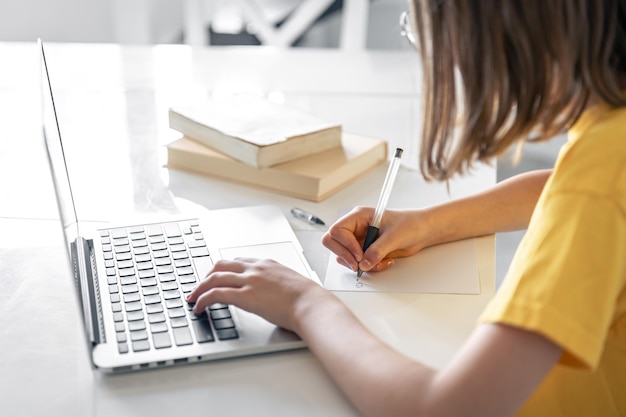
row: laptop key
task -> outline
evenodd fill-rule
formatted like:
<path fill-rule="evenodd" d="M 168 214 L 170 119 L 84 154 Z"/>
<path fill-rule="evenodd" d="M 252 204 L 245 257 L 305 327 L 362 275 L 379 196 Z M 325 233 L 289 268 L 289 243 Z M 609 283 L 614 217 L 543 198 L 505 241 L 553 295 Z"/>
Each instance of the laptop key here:
<path fill-rule="evenodd" d="M 216 330 L 217 337 L 221 340 L 230 340 L 239 338 L 238 331 L 234 328 L 230 328 L 226 329 Z"/>
<path fill-rule="evenodd" d="M 124 269 L 119 269 L 118 274 L 120 277 L 133 276 L 135 275 L 135 269 L 133 268 L 122 268 Z"/>
<path fill-rule="evenodd" d="M 135 331 L 131 331 L 130 333 L 130 337 L 131 341 L 134 341 L 145 340 L 148 338 L 148 334 L 146 330 L 139 330 Z"/>
<path fill-rule="evenodd" d="M 129 232 L 131 233 L 130 238 L 130 240 L 146 240 L 146 234 L 143 232 Z"/>
<path fill-rule="evenodd" d="M 157 286 L 157 282 L 156 278 L 152 277 L 153 278 L 146 278 L 140 279 L 140 285 L 143 287 Z"/>
<path fill-rule="evenodd" d="M 206 244 L 204 240 L 195 240 L 187 243 L 187 244 L 189 248 L 201 247 L 205 247 L 206 245 Z"/>
<path fill-rule="evenodd" d="M 150 278 L 155 277 L 155 273 L 154 269 L 144 269 L 146 270 L 142 270 L 138 271 L 139 278 Z"/>
<path fill-rule="evenodd" d="M 180 298 L 180 294 L 178 290 L 172 290 L 168 291 L 163 291 L 163 298 L 167 300 L 176 298 Z"/>
<path fill-rule="evenodd" d="M 148 319 L 151 324 L 161 322 L 165 322 L 165 317 L 164 313 L 155 313 L 151 314 L 148 314 Z"/>
<path fill-rule="evenodd" d="M 170 323 L 173 328 L 182 327 L 187 327 L 188 325 L 187 319 L 184 317 L 179 317 L 175 318 L 170 319 Z"/>
<path fill-rule="evenodd" d="M 165 273 L 159 275 L 159 280 L 161 283 L 173 281 L 176 279 L 175 274 L 171 273 Z"/>
<path fill-rule="evenodd" d="M 193 275 L 181 275 L 179 278 L 179 282 L 182 284 L 189 284 L 196 283 L 196 279 L 195 275 L 191 274 Z"/>
<path fill-rule="evenodd" d="M 138 247 L 134 249 L 134 254 L 137 255 L 143 255 L 148 254 L 150 253 L 150 249 L 146 246 L 147 247 Z"/>
<path fill-rule="evenodd" d="M 118 261 L 123 261 L 132 259 L 132 254 L 128 252 L 124 253 L 120 253 L 115 255 L 115 259 Z"/>
<path fill-rule="evenodd" d="M 158 294 L 159 292 L 158 286 L 150 286 L 148 287 L 142 287 L 142 292 L 144 296 Z"/>
<path fill-rule="evenodd" d="M 219 309 L 217 310 L 211 310 L 210 313 L 212 319 L 217 320 L 229 318 L 231 318 L 230 310 L 228 309 Z"/>
<path fill-rule="evenodd" d="M 113 242 L 113 246 L 119 246 L 128 245 L 129 243 L 129 239 L 126 237 L 122 237 L 118 238 L 114 237 Z"/>
<path fill-rule="evenodd" d="M 121 343 L 118 343 L 118 351 L 121 355 L 122 354 L 128 353 L 129 349 L 128 344 L 125 342 Z"/>
<path fill-rule="evenodd" d="M 178 269 L 180 267 L 191 266 L 191 261 L 189 258 L 185 258 L 185 259 L 176 260 L 175 263 L 175 265 Z"/>
<path fill-rule="evenodd" d="M 161 285 L 161 289 L 164 291 L 169 291 L 178 289 L 178 286 L 175 280 L 171 280 L 173 281 L 163 282 Z"/>
<path fill-rule="evenodd" d="M 162 322 L 158 323 L 154 323 L 150 325 L 150 330 L 154 335 L 154 333 L 167 332 L 168 330 L 167 324 L 165 322 Z"/>
<path fill-rule="evenodd" d="M 186 314 L 184 309 L 182 308 L 174 308 L 168 310 L 168 315 L 171 319 L 179 317 L 185 317 Z"/>
<path fill-rule="evenodd" d="M 129 294 L 124 294 L 123 298 L 124 302 L 128 303 L 131 302 L 140 301 L 141 298 L 140 297 L 139 293 L 127 293 Z"/>
<path fill-rule="evenodd" d="M 196 247 L 192 248 L 189 248 L 189 252 L 193 258 L 200 257 L 204 257 L 209 256 L 209 252 L 207 248 L 205 247 Z"/>
<path fill-rule="evenodd" d="M 166 223 L 162 225 L 165 231 L 165 235 L 169 238 L 170 237 L 177 237 L 181 236 L 181 232 L 179 227 L 177 223 Z"/>
<path fill-rule="evenodd" d="M 145 228 L 146 234 L 149 236 L 157 236 L 162 235 L 162 229 L 160 225 L 156 224 L 152 225 L 147 225 Z"/>
<path fill-rule="evenodd" d="M 143 320 L 144 316 L 143 317 L 143 312 L 140 310 L 136 311 L 132 311 L 127 313 L 127 320 L 130 322 L 134 321 Z"/>
<path fill-rule="evenodd" d="M 128 276 L 120 277 L 120 284 L 123 285 L 137 284 L 137 280 L 136 276 L 132 275 L 133 276 Z"/>
<path fill-rule="evenodd" d="M 162 274 L 166 274 L 174 272 L 173 265 L 172 267 L 171 263 L 168 263 L 168 264 L 160 266 L 157 266 L 157 273 L 161 275 Z M 169 258 L 166 259 L 169 261 Z"/>
<path fill-rule="evenodd" d="M 200 343 L 212 342 L 216 340 L 215 339 L 209 322 L 205 319 L 206 320 L 197 320 L 193 321 L 193 327 L 197 342 Z"/>
<path fill-rule="evenodd" d="M 190 293 L 196 286 L 197 285 L 196 282 L 192 282 L 194 283 L 185 283 L 181 284 L 181 289 L 183 292 L 184 293 Z"/>
<path fill-rule="evenodd" d="M 182 244 L 171 244 L 170 247 L 171 252 L 181 252 L 186 250 L 186 245 L 185 247 L 184 243 L 180 243 Z"/>
<path fill-rule="evenodd" d="M 150 236 L 149 239 L 148 238 L 150 244 L 155 244 L 164 243 L 165 241 L 165 237 L 161 234 L 162 235 L 158 235 Z"/>
<path fill-rule="evenodd" d="M 229 318 L 225 319 L 213 320 L 213 324 L 216 330 L 218 330 L 230 328 L 234 328 L 235 324 L 233 320 Z"/>
<path fill-rule="evenodd" d="M 110 230 L 110 234 L 112 238 L 119 238 L 126 237 L 127 235 L 126 230 L 122 228 L 118 228 L 120 229 L 114 229 Z"/>
<path fill-rule="evenodd" d="M 137 284 L 132 284 L 128 285 L 123 285 L 122 288 L 122 293 L 125 294 L 137 292 L 139 291 Z"/>
<path fill-rule="evenodd" d="M 149 340 L 141 340 L 132 343 L 133 349 L 134 352 L 145 351 L 150 349 L 150 345 L 148 341 Z"/>
<path fill-rule="evenodd" d="M 150 254 L 143 254 L 135 257 L 135 261 L 138 262 L 145 262 L 151 260 L 151 258 Z"/>
<path fill-rule="evenodd" d="M 146 325 L 144 320 L 140 320 L 136 321 L 133 321 L 128 323 L 129 332 L 130 331 L 139 331 L 144 330 L 146 329 Z"/>
<path fill-rule="evenodd" d="M 127 268 L 132 268 L 134 265 L 134 263 L 132 259 L 128 259 L 130 260 L 118 260 L 117 264 L 118 268 L 122 269 Z"/>
<path fill-rule="evenodd" d="M 177 346 L 189 345 L 193 343 L 192 337 L 188 327 L 181 327 L 177 328 L 173 328 L 172 331 Z"/>
<path fill-rule="evenodd" d="M 148 314 L 161 313 L 163 312 L 163 307 L 161 303 L 160 302 L 155 304 L 150 304 L 146 305 L 146 311 Z"/>
<path fill-rule="evenodd" d="M 148 305 L 150 304 L 154 304 L 162 302 L 161 301 L 161 299 L 159 295 L 157 294 L 152 294 L 154 295 L 149 295 L 144 297 L 144 303 Z"/>
<path fill-rule="evenodd" d="M 180 276 L 194 274 L 194 271 L 192 267 L 191 266 L 187 266 L 185 267 L 178 267 L 177 270 L 177 274 Z"/>
<path fill-rule="evenodd" d="M 164 332 L 159 332 L 161 333 L 153 333 L 152 336 L 154 345 L 156 349 L 168 348 L 172 346 L 170 337 L 168 333 Z"/>
<path fill-rule="evenodd" d="M 168 238 L 168 243 L 171 245 L 175 245 L 182 244 L 184 243 L 184 239 L 181 237 L 171 237 L 173 238 Z"/>
<path fill-rule="evenodd" d="M 172 253 L 172 258 L 175 260 L 179 260 L 188 258 L 188 255 L 186 249 L 185 251 L 175 252 Z"/>
<path fill-rule="evenodd" d="M 172 299 L 166 300 L 166 307 L 169 309 L 182 307 L 183 305 L 183 301 L 179 298 L 174 298 L 176 299 Z"/>
<path fill-rule="evenodd" d="M 164 258 L 157 258 L 154 260 L 155 264 L 157 267 L 160 266 L 170 265 L 171 263 L 171 262 L 168 256 Z"/>

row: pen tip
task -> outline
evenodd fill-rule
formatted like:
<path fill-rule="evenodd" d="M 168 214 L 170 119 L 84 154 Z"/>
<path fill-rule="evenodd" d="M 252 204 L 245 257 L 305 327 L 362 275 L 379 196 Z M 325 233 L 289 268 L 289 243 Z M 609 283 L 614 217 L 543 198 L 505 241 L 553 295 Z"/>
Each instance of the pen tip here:
<path fill-rule="evenodd" d="M 363 273 L 363 271 L 359 268 L 357 271 L 357 279 L 361 277 Z"/>

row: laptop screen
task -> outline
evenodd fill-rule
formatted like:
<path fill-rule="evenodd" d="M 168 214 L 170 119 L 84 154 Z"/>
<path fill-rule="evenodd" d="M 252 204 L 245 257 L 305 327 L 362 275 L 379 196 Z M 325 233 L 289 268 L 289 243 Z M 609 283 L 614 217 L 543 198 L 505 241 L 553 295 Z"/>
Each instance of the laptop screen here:
<path fill-rule="evenodd" d="M 89 290 L 93 284 L 87 271 L 89 264 L 86 260 L 89 252 L 85 241 L 80 236 L 77 217 L 64 148 L 61 138 L 56 109 L 47 63 L 42 41 L 38 39 L 38 45 L 41 61 L 41 81 L 43 128 L 43 134 L 58 207 L 64 235 L 68 259 L 72 271 L 78 299 L 82 312 L 86 332 L 91 343 L 96 340 L 96 317 L 91 308 L 93 295 Z"/>
<path fill-rule="evenodd" d="M 50 165 L 50 169 L 55 189 L 56 198 L 66 240 L 66 245 L 69 251 L 69 244 L 77 239 L 78 233 L 77 217 L 69 177 L 63 146 L 61 141 L 60 132 L 48 69 L 42 42 L 39 39 L 38 46 L 41 56 L 41 85 L 42 99 L 43 133 Z"/>

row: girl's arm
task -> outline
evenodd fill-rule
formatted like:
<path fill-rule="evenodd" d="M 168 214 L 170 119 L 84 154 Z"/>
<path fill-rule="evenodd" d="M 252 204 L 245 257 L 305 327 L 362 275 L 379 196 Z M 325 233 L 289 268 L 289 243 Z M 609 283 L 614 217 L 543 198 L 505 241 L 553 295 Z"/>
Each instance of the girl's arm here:
<path fill-rule="evenodd" d="M 480 324 L 448 366 L 440 371 L 436 371 L 397 352 L 371 334 L 346 308 L 339 300 L 326 299 L 324 305 L 313 305 L 301 311 L 296 330 L 341 389 L 363 415 L 372 417 L 405 416 L 460 416 L 501 417 L 515 415 L 558 360 L 562 351 L 560 347 L 538 334 L 499 324 Z"/>
<path fill-rule="evenodd" d="M 323 244 L 335 254 L 338 262 L 355 271 L 359 266 L 365 271 L 378 271 L 388 267 L 393 263 L 393 258 L 413 255 L 425 247 L 467 238 L 526 228 L 538 199 L 551 173 L 550 169 L 521 174 L 506 180 L 483 192 L 471 196 L 423 209 L 398 211 L 390 210 L 386 211 L 382 219 L 379 238 L 370 246 L 364 255 L 362 248 L 362 243 L 373 215 L 373 209 L 361 207 L 357 208 L 334 224 L 324 236 L 322 240 Z"/>
<path fill-rule="evenodd" d="M 189 296 L 188 300 L 195 303 L 194 311 L 199 313 L 214 302 L 231 304 L 260 315 L 279 326 L 296 332 L 302 338 L 336 383 L 360 412 L 367 416 L 443 416 L 511 416 L 521 407 L 560 357 L 561 348 L 540 335 L 504 325 L 492 324 L 480 324 L 452 361 L 444 369 L 437 371 L 402 355 L 369 332 L 339 299 L 323 288 L 284 266 L 270 260 L 240 259 L 232 261 L 218 261 L 208 276 Z"/>

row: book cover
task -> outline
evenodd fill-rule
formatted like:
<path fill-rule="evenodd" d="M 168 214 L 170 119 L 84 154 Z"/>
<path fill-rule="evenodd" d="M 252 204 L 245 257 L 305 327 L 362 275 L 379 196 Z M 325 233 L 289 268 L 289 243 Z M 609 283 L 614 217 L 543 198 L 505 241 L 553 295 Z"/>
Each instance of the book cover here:
<path fill-rule="evenodd" d="M 289 106 L 274 103 L 259 97 L 243 95 L 210 100 L 202 104 L 184 107 L 174 107 L 169 109 L 169 126 L 186 136 L 251 166 L 261 168 L 272 166 L 308 155 L 321 152 L 341 145 L 341 126 L 323 120 L 311 114 Z"/>
<path fill-rule="evenodd" d="M 186 137 L 181 138 L 167 145 L 168 167 L 175 169 L 208 175 L 308 200 L 320 201 L 330 196 L 387 160 L 387 142 L 381 139 L 343 132 L 341 146 L 268 168 L 256 168 L 243 163 Z"/>

